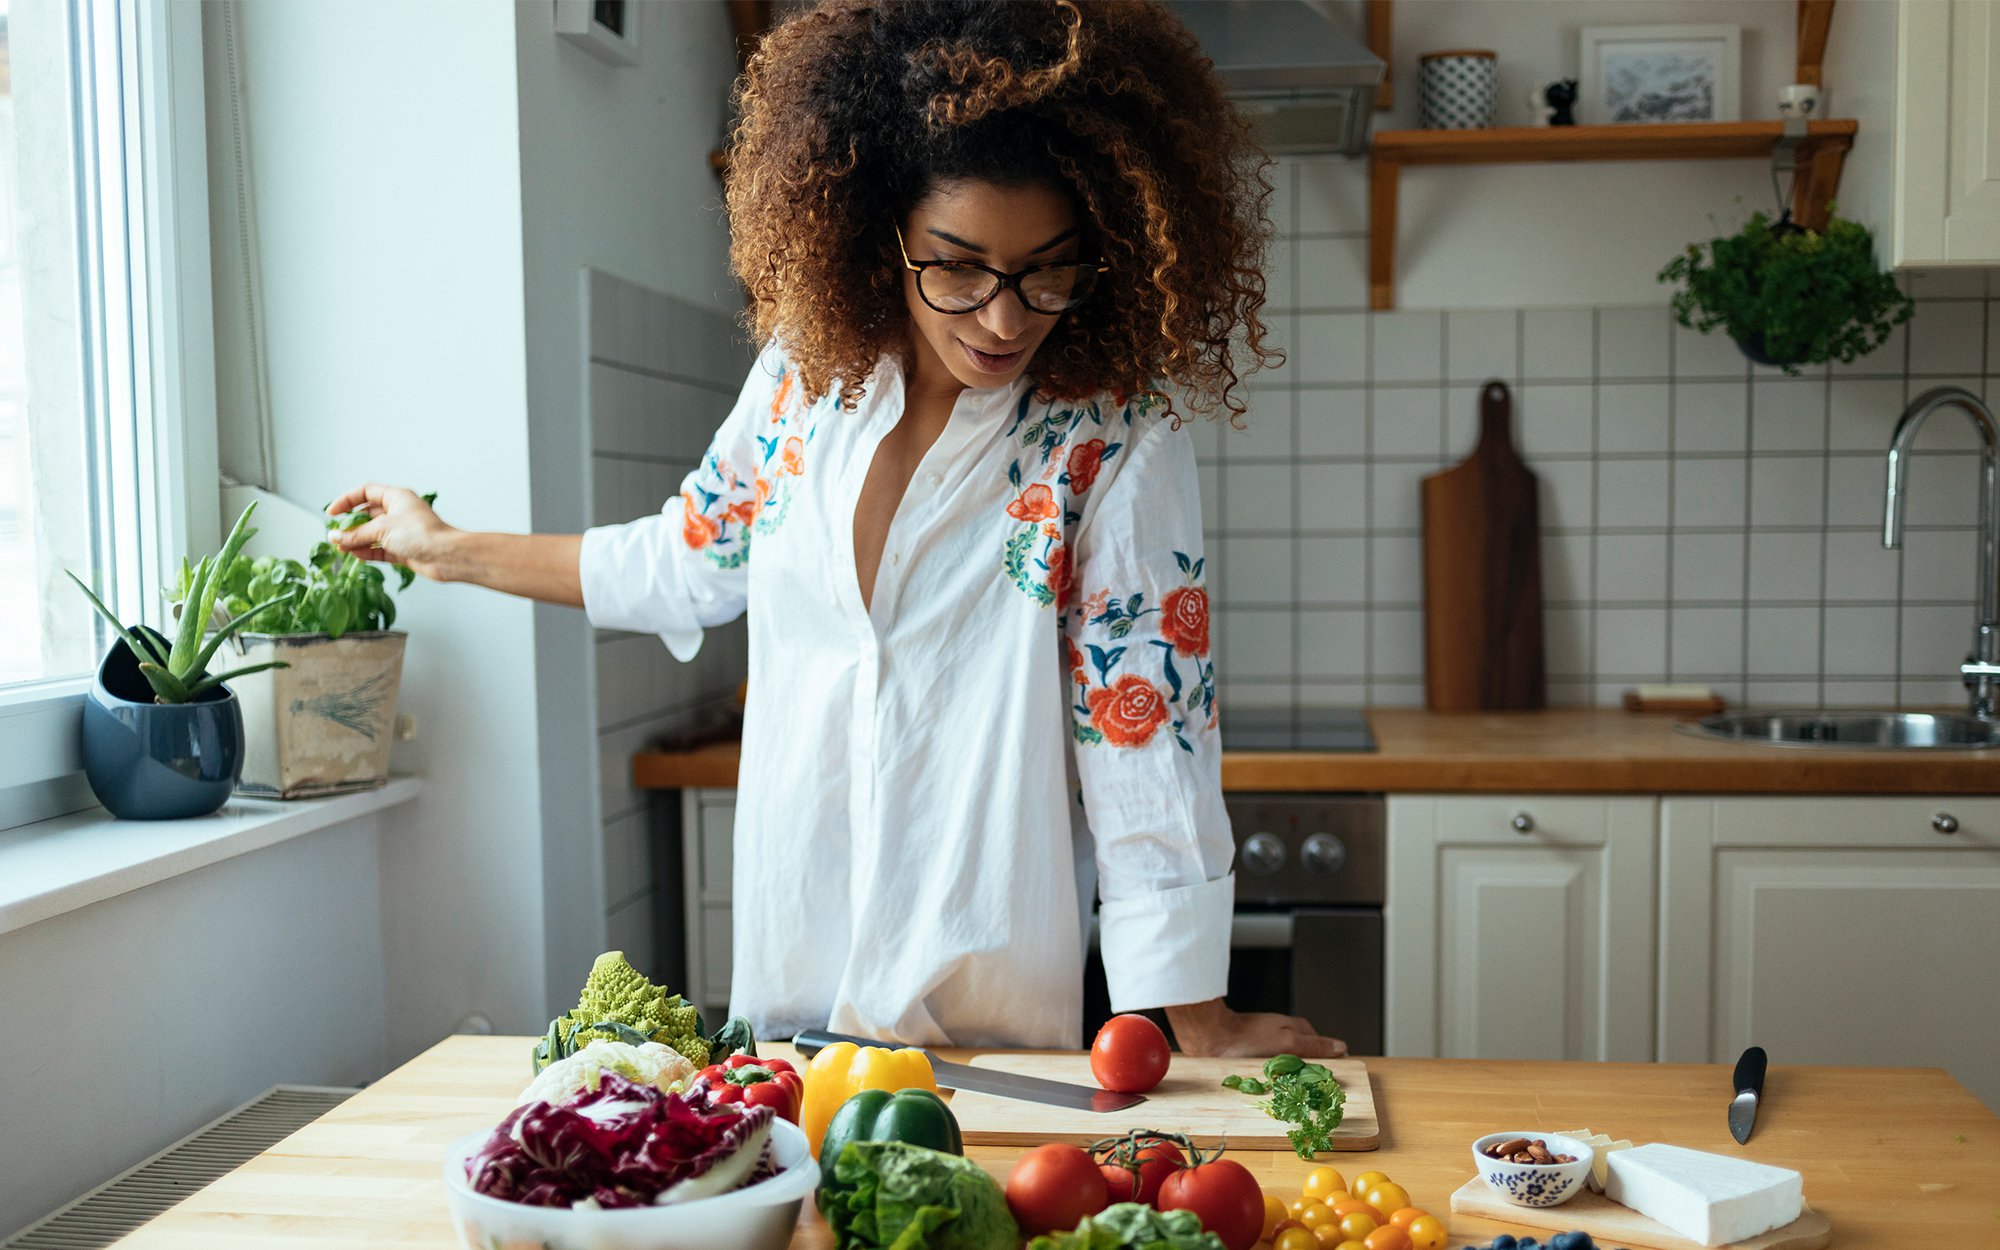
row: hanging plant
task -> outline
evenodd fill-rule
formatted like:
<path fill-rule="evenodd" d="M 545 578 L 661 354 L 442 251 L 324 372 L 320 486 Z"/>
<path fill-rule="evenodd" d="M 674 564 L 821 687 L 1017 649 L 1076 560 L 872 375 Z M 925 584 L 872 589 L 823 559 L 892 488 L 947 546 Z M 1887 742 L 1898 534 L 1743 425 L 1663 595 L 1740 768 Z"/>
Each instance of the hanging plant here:
<path fill-rule="evenodd" d="M 1877 267 L 1871 232 L 1854 222 L 1831 215 L 1824 230 L 1803 229 L 1784 216 L 1776 222 L 1756 211 L 1737 234 L 1690 245 L 1658 273 L 1659 281 L 1679 284 L 1670 305 L 1679 324 L 1706 334 L 1720 326 L 1751 360 L 1797 374 L 1800 366 L 1831 361 L 1851 362 L 1883 345 L 1895 326 L 1909 320 L 1914 308 L 1891 275 Z"/>

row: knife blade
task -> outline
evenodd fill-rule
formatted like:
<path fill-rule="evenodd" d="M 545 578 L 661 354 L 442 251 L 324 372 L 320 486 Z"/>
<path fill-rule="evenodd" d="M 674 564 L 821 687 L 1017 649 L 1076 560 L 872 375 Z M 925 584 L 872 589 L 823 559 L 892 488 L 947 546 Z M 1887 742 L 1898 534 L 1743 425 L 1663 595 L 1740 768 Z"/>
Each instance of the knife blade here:
<path fill-rule="evenodd" d="M 1064 1108 L 1101 1113 L 1119 1111 L 1147 1101 L 1143 1095 L 1118 1093 L 1081 1085 L 943 1061 L 923 1047 L 911 1047 L 925 1052 L 939 1087 L 991 1095 Z M 842 1041 L 861 1046 L 883 1046 L 901 1048 L 893 1044 L 819 1030 L 802 1030 L 791 1042 L 802 1055 L 810 1056 L 829 1045 Z"/>
<path fill-rule="evenodd" d="M 1727 1116 L 1728 1125 L 1734 1139 L 1740 1144 L 1747 1143 L 1754 1127 L 1767 1067 L 1767 1054 L 1761 1047 L 1751 1046 L 1739 1058 L 1733 1073 L 1733 1085 L 1736 1092 L 1729 1105 Z"/>

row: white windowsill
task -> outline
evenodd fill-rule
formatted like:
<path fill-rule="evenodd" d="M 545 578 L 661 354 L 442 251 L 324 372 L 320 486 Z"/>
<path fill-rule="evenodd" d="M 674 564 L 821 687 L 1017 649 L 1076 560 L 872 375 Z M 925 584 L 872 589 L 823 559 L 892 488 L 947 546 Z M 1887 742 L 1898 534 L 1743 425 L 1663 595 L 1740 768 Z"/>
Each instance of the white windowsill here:
<path fill-rule="evenodd" d="M 421 780 L 403 776 L 376 790 L 309 800 L 282 801 L 235 796 L 220 811 L 205 817 L 174 821 L 120 821 L 98 808 L 0 832 L 0 934 L 163 880 L 410 801 L 421 791 Z"/>

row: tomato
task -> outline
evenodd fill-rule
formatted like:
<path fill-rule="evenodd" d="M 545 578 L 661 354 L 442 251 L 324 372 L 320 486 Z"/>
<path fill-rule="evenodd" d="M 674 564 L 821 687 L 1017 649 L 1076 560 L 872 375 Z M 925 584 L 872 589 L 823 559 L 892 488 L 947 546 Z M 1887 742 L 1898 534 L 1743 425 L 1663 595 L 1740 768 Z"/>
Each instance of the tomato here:
<path fill-rule="evenodd" d="M 1331 1208 L 1336 1216 L 1357 1212 L 1365 1214 L 1377 1225 L 1387 1222 L 1385 1215 L 1379 1209 L 1361 1199 L 1350 1198 L 1336 1201 Z"/>
<path fill-rule="evenodd" d="M 1333 1224 L 1333 1213 L 1317 1202 L 1307 1202 L 1305 1210 L 1299 1212 L 1299 1222 L 1309 1228 L 1318 1228 L 1321 1224 Z"/>
<path fill-rule="evenodd" d="M 1205 1230 L 1216 1234 L 1229 1250 L 1249 1250 L 1256 1243 L 1263 1219 L 1263 1195 L 1250 1171 L 1234 1160 L 1220 1159 L 1174 1172 L 1161 1187 L 1158 1204 L 1160 1210 L 1186 1209 L 1195 1212 Z"/>
<path fill-rule="evenodd" d="M 1369 1188 L 1363 1195 L 1364 1200 L 1381 1212 L 1388 1213 L 1410 1206 L 1410 1197 L 1405 1189 L 1391 1181 L 1385 1180 Z"/>
<path fill-rule="evenodd" d="M 1284 1201 L 1269 1193 L 1263 1195 L 1264 1219 L 1260 1241 L 1270 1241 L 1275 1232 L 1277 1225 L 1289 1218 L 1289 1213 Z"/>
<path fill-rule="evenodd" d="M 1074 1229 L 1083 1217 L 1103 1211 L 1111 1198 L 1099 1166 L 1082 1147 L 1053 1142 L 1029 1150 L 1016 1162 L 1005 1183 L 1005 1195 L 1011 1211 L 1023 1230 L 1031 1236 L 1055 1230 Z"/>
<path fill-rule="evenodd" d="M 1316 1226 L 1312 1231 L 1320 1250 L 1337 1250 L 1339 1244 L 1347 1240 L 1340 1231 L 1337 1224 L 1332 1222 Z"/>
<path fill-rule="evenodd" d="M 1378 1227 L 1378 1221 L 1363 1211 L 1353 1210 L 1339 1216 L 1338 1226 L 1346 1237 L 1352 1240 L 1363 1240 Z"/>
<path fill-rule="evenodd" d="M 1358 1175 L 1350 1185 L 1349 1191 L 1352 1196 L 1358 1198 L 1364 1198 L 1368 1190 L 1376 1185 L 1389 1180 L 1387 1175 L 1378 1171 L 1368 1171 Z"/>
<path fill-rule="evenodd" d="M 1318 1167 L 1308 1174 L 1303 1187 L 1303 1194 L 1306 1198 L 1324 1202 L 1330 1196 L 1337 1197 L 1347 1194 L 1346 1181 L 1336 1169 L 1329 1167 Z"/>
<path fill-rule="evenodd" d="M 1389 1222 L 1396 1226 L 1407 1230 L 1414 1221 L 1425 1216 L 1426 1212 L 1417 1208 L 1405 1206 L 1390 1213 Z"/>
<path fill-rule="evenodd" d="M 1168 1070 L 1171 1051 L 1163 1031 L 1151 1020 L 1144 1016 L 1127 1014 L 1112 1017 L 1100 1029 L 1091 1047 L 1091 1072 L 1104 1089 L 1124 1093 L 1144 1093 L 1156 1087 Z"/>
<path fill-rule="evenodd" d="M 1384 1225 L 1369 1233 L 1363 1242 L 1369 1250 L 1412 1250 L 1412 1240 L 1406 1232 L 1392 1225 Z"/>
<path fill-rule="evenodd" d="M 1448 1230 L 1444 1223 L 1435 1217 L 1428 1215 L 1422 1215 L 1408 1226 L 1407 1231 L 1413 1250 L 1444 1250 L 1448 1242 Z"/>
<path fill-rule="evenodd" d="M 1368 1250 L 1364 1242 L 1351 1239 L 1347 1239 L 1338 1243 L 1333 1250 Z"/>
<path fill-rule="evenodd" d="M 1291 1201 L 1286 1204 L 1289 1215 L 1296 1220 L 1311 1200 L 1302 1197 Z"/>
<path fill-rule="evenodd" d="M 1112 1202 L 1136 1202 L 1148 1205 L 1156 1204 L 1160 1186 L 1169 1175 L 1186 1166 L 1186 1157 L 1175 1143 L 1161 1140 L 1147 1142 L 1137 1153 L 1135 1170 L 1120 1163 L 1100 1160 L 1100 1166 Z"/>
<path fill-rule="evenodd" d="M 1273 1243 L 1273 1250 L 1318 1250 L 1318 1244 L 1312 1232 L 1301 1227 L 1293 1227 L 1285 1230 L 1277 1235 Z"/>

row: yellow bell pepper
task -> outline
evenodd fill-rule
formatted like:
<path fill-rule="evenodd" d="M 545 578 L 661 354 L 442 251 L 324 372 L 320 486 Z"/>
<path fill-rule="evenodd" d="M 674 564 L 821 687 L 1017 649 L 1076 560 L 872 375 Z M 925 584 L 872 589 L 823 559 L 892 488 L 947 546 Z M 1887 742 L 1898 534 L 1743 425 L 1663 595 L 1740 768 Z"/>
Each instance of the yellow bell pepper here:
<path fill-rule="evenodd" d="M 902 1048 L 858 1047 L 853 1043 L 841 1042 L 828 1045 L 814 1056 L 806 1069 L 804 1098 L 800 1121 L 816 1159 L 825 1133 L 837 1110 L 854 1094 L 869 1088 L 893 1092 L 912 1088 L 937 1092 L 937 1086 L 929 1058 L 922 1050 Z"/>

